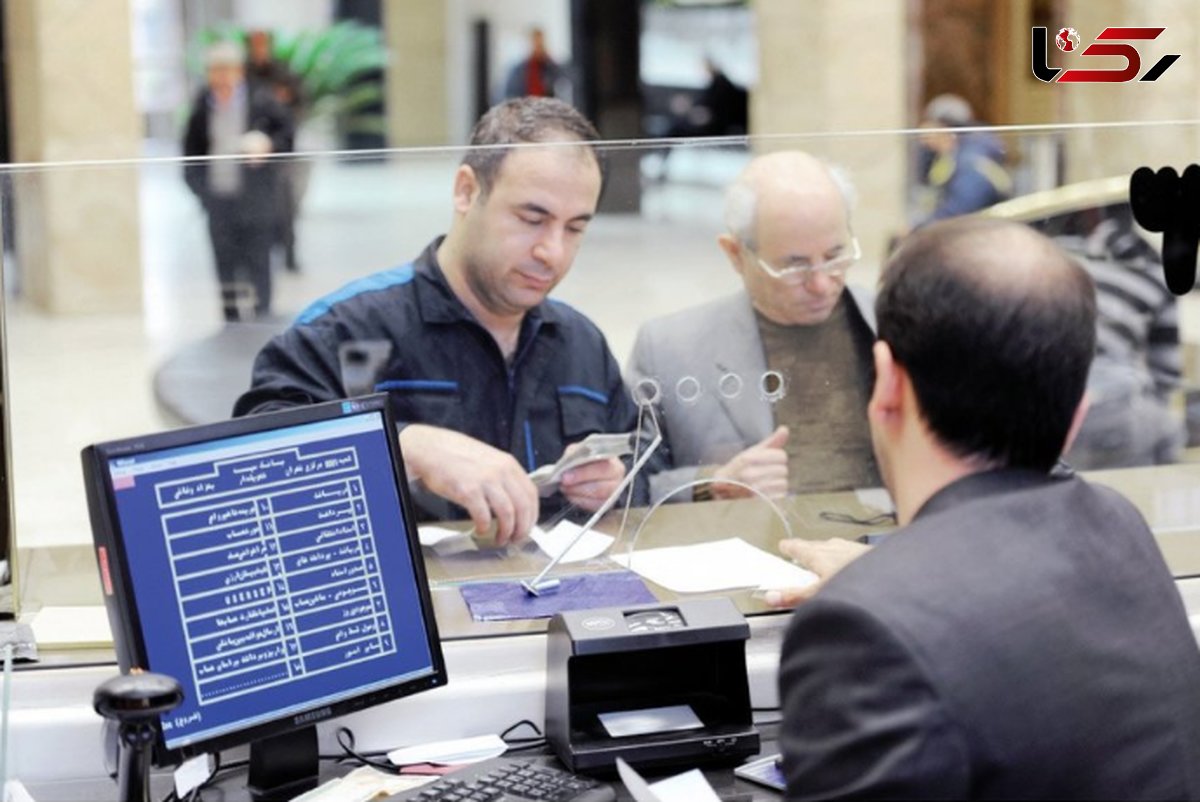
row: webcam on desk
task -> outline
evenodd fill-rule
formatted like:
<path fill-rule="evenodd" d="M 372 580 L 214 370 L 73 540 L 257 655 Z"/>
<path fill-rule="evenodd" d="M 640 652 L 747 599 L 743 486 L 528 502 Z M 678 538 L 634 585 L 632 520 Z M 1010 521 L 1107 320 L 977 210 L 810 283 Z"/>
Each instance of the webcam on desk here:
<path fill-rule="evenodd" d="M 118 774 L 119 794 L 118 799 L 122 802 L 149 802 L 149 773 L 158 717 L 178 706 L 184 700 L 180 684 L 175 679 L 161 674 L 143 672 L 117 676 L 102 683 L 94 692 L 93 705 L 98 714 L 117 723 L 120 754 Z"/>

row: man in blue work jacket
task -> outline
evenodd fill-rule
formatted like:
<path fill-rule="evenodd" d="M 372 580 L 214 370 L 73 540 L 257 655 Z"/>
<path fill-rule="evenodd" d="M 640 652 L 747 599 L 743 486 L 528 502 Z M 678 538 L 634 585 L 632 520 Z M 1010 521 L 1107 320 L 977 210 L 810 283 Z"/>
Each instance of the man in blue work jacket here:
<path fill-rule="evenodd" d="M 471 140 L 472 147 L 456 171 L 453 188 L 453 220 L 447 235 L 434 240 L 413 262 L 357 280 L 308 307 L 292 327 L 266 345 L 255 361 L 251 388 L 235 403 L 235 416 L 343 398 L 369 390 L 389 392 L 409 479 L 423 486 L 415 495 L 419 516 L 428 519 L 456 517 L 455 505 L 465 510 L 480 533 L 495 525 L 498 543 L 525 536 L 539 517 L 539 494 L 527 472 L 558 459 L 568 446 L 595 432 L 631 432 L 637 425 L 637 408 L 623 387 L 620 371 L 599 329 L 578 311 L 546 297 L 567 274 L 598 203 L 603 177 L 594 126 L 568 104 L 549 98 L 519 98 L 493 107 L 476 123 Z M 611 457 L 570 470 L 545 506 L 597 509 L 624 478 L 625 465 Z"/>

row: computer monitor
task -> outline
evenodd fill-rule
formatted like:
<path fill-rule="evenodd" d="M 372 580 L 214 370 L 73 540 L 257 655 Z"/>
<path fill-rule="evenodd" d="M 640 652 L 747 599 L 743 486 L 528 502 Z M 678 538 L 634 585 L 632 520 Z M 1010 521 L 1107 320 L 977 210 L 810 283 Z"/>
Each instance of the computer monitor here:
<path fill-rule="evenodd" d="M 257 794 L 312 785 L 317 774 L 316 722 L 445 684 L 447 679 L 395 429 L 385 396 L 380 395 L 283 411 L 89 446 L 81 454 L 97 558 L 121 671 L 144 669 L 176 677 L 185 689 L 183 705 L 162 716 L 154 760 L 159 765 L 245 743 L 251 743 L 250 791 Z"/>

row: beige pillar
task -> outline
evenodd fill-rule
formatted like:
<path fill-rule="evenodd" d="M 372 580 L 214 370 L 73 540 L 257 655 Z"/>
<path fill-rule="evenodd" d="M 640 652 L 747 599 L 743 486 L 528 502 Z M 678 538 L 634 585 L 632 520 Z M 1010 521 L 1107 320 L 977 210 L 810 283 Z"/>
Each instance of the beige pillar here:
<path fill-rule="evenodd" d="M 128 0 L 81 2 L 77 0 L 8 0 L 4 3 L 12 140 L 16 162 L 41 163 L 137 158 L 140 138 L 133 95 L 130 8 Z M 39 307 L 56 314 L 135 312 L 141 309 L 137 170 L 133 167 L 48 167 L 18 174 L 14 183 L 18 229 L 16 245 L 24 292 Z"/>
<path fill-rule="evenodd" d="M 443 145 L 448 141 L 447 114 L 446 48 L 447 44 L 445 0 L 385 0 L 383 8 L 384 37 L 389 56 L 386 78 L 386 98 L 389 144 L 394 147 Z"/>
<path fill-rule="evenodd" d="M 849 170 L 860 195 L 854 224 L 868 264 L 879 263 L 889 236 L 905 227 L 904 210 L 907 153 L 905 136 L 882 134 L 863 137 L 804 137 L 799 135 L 898 130 L 906 127 L 906 3 L 872 0 L 754 0 L 760 56 L 759 82 L 752 93 L 750 127 L 752 135 L 798 135 L 763 141 L 763 148 L 799 147 L 841 163 Z"/>
<path fill-rule="evenodd" d="M 1012 124 L 1050 124 L 1060 122 L 1064 98 L 1060 87 L 1037 80 L 1032 74 L 1031 53 L 1032 28 L 1035 24 L 1050 27 L 1055 23 L 1053 19 L 1041 19 L 1035 16 L 1034 0 L 1007 0 L 998 13 L 1004 17 L 1004 27 L 1007 31 L 1007 54 L 1005 58 L 1008 105 L 1005 121 Z M 1050 63 L 1056 63 L 1057 49 L 1051 44 Z M 1047 31 L 1049 39 L 1056 35 L 1056 29 Z"/>
<path fill-rule="evenodd" d="M 1156 82 L 1052 84 L 1050 88 L 1062 94 L 1063 121 L 1070 123 L 1098 123 L 1118 121 L 1159 121 L 1200 119 L 1200 5 L 1172 0 L 1146 0 L 1135 4 L 1117 0 L 1066 0 L 1062 24 L 1078 29 L 1084 48 L 1107 26 L 1153 26 L 1167 29 L 1153 42 L 1132 42 L 1141 56 L 1141 75 L 1148 71 L 1166 53 L 1182 55 Z M 1089 129 L 1073 132 L 1067 138 L 1067 182 L 1127 173 L 1139 165 L 1183 167 L 1200 160 L 1200 129 L 1194 125 L 1158 125 L 1151 129 Z M 1081 57 L 1060 52 L 1051 44 L 1048 62 L 1051 66 L 1117 68 L 1124 65 L 1122 58 Z"/>

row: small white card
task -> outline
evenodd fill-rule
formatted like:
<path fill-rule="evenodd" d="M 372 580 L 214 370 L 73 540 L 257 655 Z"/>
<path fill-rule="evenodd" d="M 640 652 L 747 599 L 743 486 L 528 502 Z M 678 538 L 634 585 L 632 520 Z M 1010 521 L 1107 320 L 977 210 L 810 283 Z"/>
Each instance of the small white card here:
<path fill-rule="evenodd" d="M 212 770 L 212 755 L 205 753 L 184 761 L 173 773 L 174 784 L 177 799 L 185 799 L 190 793 L 208 780 Z"/>
<path fill-rule="evenodd" d="M 886 488 L 860 488 L 855 490 L 855 494 L 858 501 L 865 506 L 880 510 L 885 513 L 895 513 L 895 505 L 889 493 Z"/>
<path fill-rule="evenodd" d="M 624 737 L 663 732 L 702 728 L 704 725 L 689 705 L 675 705 L 655 708 L 597 714 L 599 719 L 610 737 Z"/>

